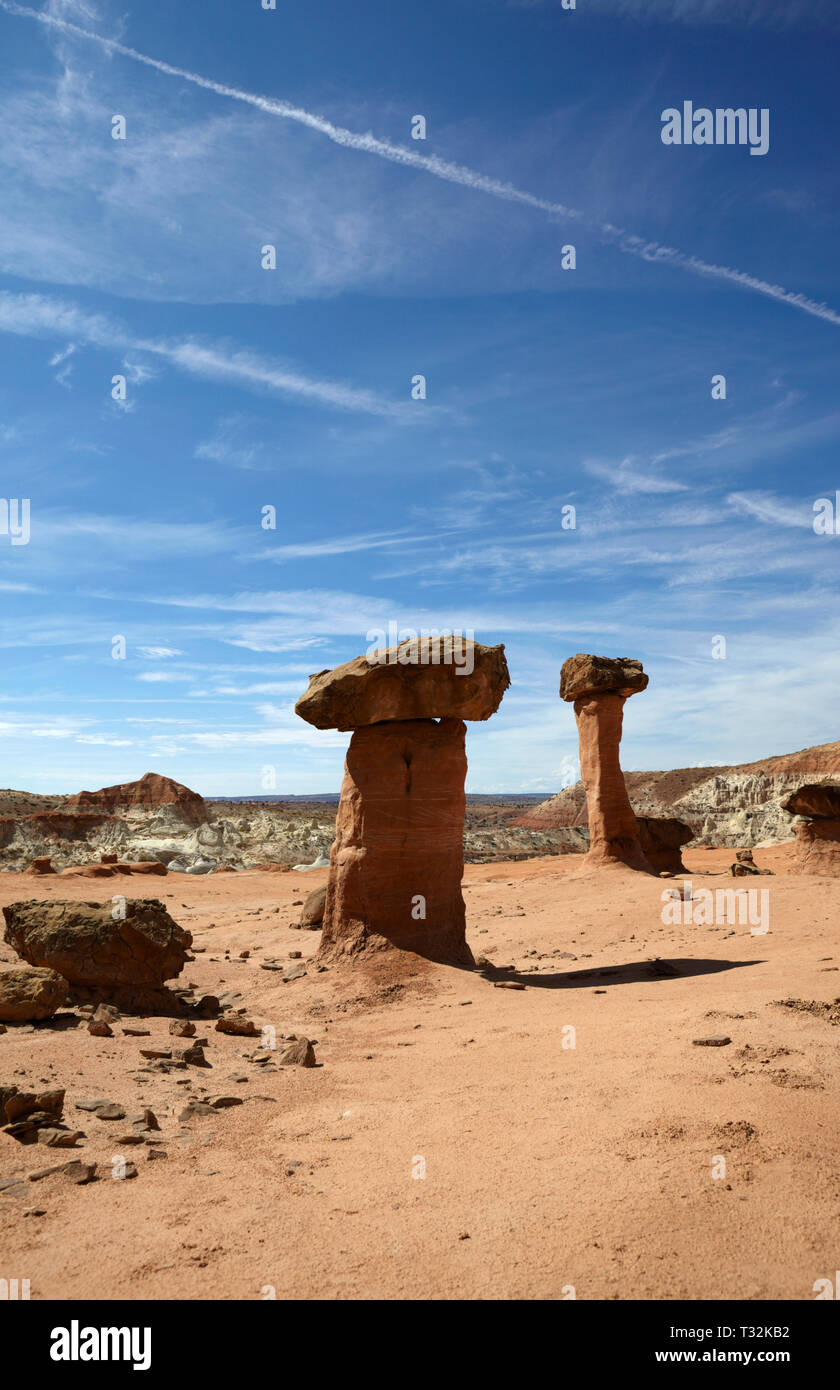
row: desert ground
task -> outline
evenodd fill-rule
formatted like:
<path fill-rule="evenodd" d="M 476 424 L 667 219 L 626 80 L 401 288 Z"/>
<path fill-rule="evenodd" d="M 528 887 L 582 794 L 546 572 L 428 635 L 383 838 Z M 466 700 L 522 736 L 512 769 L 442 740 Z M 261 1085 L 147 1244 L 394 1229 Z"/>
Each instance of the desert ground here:
<path fill-rule="evenodd" d="M 259 964 L 264 957 L 314 956 L 319 933 L 295 928 L 302 901 L 328 872 L 251 872 L 122 880 L 118 887 L 132 897 L 159 897 L 194 938 L 195 957 L 177 982 L 218 994 L 232 991 L 255 1024 L 313 1040 L 319 1066 L 309 1069 L 253 1061 L 260 1039 L 224 1035 L 199 1022 L 211 1068 L 142 1073 L 140 1048 L 172 1045 L 167 1018 L 121 1018 L 112 1037 L 93 1037 L 75 1010 L 0 1034 L 0 1080 L 25 1088 L 66 1087 L 65 1122 L 86 1132 L 76 1150 L 55 1150 L 0 1134 L 0 1194 L 5 1268 L 30 1281 L 32 1299 L 742 1299 L 814 1299 L 813 1284 L 837 1269 L 840 1207 L 838 1012 L 780 1004 L 829 1005 L 840 993 L 837 880 L 786 874 L 786 845 L 754 855 L 774 876 L 735 881 L 724 877 L 734 852 L 703 847 L 683 854 L 694 886 L 768 889 L 770 932 L 753 936 L 748 926 L 662 925 L 662 880 L 618 867 L 582 873 L 579 854 L 466 867 L 464 885 L 471 950 L 516 970 L 490 978 L 408 957 L 315 970 L 287 983 Z M 0 906 L 28 897 L 110 899 L 112 882 L 6 873 L 0 879 Z M 99 1096 L 116 1102 L 129 1114 L 150 1106 L 160 1123 L 155 1162 L 147 1145 L 121 1146 L 121 1126 L 74 1107 Z M 32 1182 L 30 1174 L 78 1156 L 99 1163 L 105 1176 L 81 1186 L 59 1172 Z M 233 1094 L 245 1104 L 179 1121 L 189 1099 Z M 112 1178 L 120 1155 L 138 1168 L 131 1181 Z M 694 1040 L 722 1036 L 725 1045 L 696 1045 Z M 148 1038 L 122 1032 L 126 1026 L 148 1029 Z"/>

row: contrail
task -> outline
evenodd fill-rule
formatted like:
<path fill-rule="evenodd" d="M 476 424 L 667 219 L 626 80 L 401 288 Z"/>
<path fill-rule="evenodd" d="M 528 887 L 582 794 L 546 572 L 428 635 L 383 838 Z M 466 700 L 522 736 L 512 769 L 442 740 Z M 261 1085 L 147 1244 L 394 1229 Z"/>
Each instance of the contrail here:
<path fill-rule="evenodd" d="M 152 57 L 69 22 L 8 0 L 0 0 L 0 8 L 9 13 L 96 43 L 109 52 L 116 53 L 162 73 L 317 131 L 338 145 L 432 174 L 436 177 L 506 201 L 518 203 L 555 217 L 577 221 L 592 228 L 603 241 L 616 244 L 621 252 L 647 261 L 662 263 L 740 286 L 840 326 L 840 314 L 825 304 L 733 268 L 712 264 L 678 249 L 632 234 L 624 229 L 593 220 L 580 211 L 533 194 L 464 166 L 426 155 L 375 137 L 372 133 L 360 134 L 336 125 L 322 117 L 284 101 L 268 98 L 219 83 Z"/>

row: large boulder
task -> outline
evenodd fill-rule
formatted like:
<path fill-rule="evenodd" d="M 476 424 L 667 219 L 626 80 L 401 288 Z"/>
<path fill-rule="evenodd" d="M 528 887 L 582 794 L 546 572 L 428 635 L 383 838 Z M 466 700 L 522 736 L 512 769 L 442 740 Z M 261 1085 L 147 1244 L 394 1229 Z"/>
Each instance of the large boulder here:
<path fill-rule="evenodd" d="M 802 785 L 794 791 L 781 803 L 784 810 L 792 814 L 814 819 L 840 820 L 840 783 L 814 783 Z"/>
<path fill-rule="evenodd" d="M 452 635 L 414 639 L 310 676 L 309 688 L 295 705 L 296 714 L 319 729 L 353 730 L 382 722 L 446 718 L 486 721 L 497 709 L 510 681 L 503 645 L 489 646 Z"/>
<path fill-rule="evenodd" d="M 163 903 L 154 899 L 127 900 L 124 918 L 113 918 L 111 903 L 31 900 L 13 903 L 3 909 L 6 922 L 4 938 L 29 963 L 54 969 L 73 985 L 101 988 L 126 986 L 159 988 L 164 981 L 180 974 L 193 938 L 172 919 Z"/>
<path fill-rule="evenodd" d="M 0 1022 L 24 1022 L 50 1017 L 68 1000 L 68 988 L 66 980 L 52 969 L 17 966 L 0 968 Z"/>
<path fill-rule="evenodd" d="M 309 893 L 303 905 L 299 919 L 301 927 L 308 929 L 316 929 L 322 924 L 324 915 L 327 890 L 327 885 L 322 885 Z"/>
<path fill-rule="evenodd" d="M 649 678 L 644 672 L 640 661 L 628 658 L 611 658 L 579 653 L 565 661 L 561 671 L 560 698 L 571 703 L 581 697 L 604 693 L 611 693 L 625 697 L 642 691 L 648 686 Z"/>

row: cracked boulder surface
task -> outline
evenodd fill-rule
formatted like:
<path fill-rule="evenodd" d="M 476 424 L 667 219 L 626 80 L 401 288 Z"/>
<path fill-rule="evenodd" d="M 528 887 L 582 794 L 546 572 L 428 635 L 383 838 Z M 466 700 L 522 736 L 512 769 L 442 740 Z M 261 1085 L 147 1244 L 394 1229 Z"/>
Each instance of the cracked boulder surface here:
<path fill-rule="evenodd" d="M 489 646 L 456 635 L 414 639 L 312 675 L 307 691 L 298 699 L 294 709 L 299 716 L 317 728 L 347 731 L 387 721 L 448 718 L 485 721 L 497 710 L 510 681 L 503 645 Z"/>
<path fill-rule="evenodd" d="M 193 937 L 172 918 L 163 903 L 156 899 L 123 900 L 122 904 L 76 901 L 42 901 L 34 899 L 12 903 L 3 909 L 6 925 L 4 940 L 32 965 L 54 970 L 74 986 L 101 988 L 129 986 L 159 989 L 163 982 L 181 973 Z M 124 915 L 115 917 L 121 906 Z"/>

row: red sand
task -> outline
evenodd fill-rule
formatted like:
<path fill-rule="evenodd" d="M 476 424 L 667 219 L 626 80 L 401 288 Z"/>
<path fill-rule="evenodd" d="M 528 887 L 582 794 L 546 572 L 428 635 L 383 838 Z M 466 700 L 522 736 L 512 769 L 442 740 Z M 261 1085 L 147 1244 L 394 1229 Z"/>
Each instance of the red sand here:
<path fill-rule="evenodd" d="M 65 1121 L 89 1135 L 79 1151 L 23 1146 L 0 1132 L 0 1180 L 81 1156 L 107 1165 L 118 1153 L 139 1167 L 137 1179 L 75 1186 L 59 1175 L 29 1185 L 26 1200 L 0 1191 L 4 1276 L 31 1279 L 31 1298 L 218 1299 L 303 1298 L 562 1298 L 572 1285 L 579 1299 L 813 1299 L 813 1282 L 835 1271 L 840 1204 L 838 1032 L 828 1021 L 772 1005 L 787 996 L 828 1002 L 840 994 L 837 880 L 784 876 L 738 880 L 716 877 L 735 857 L 727 850 L 686 853 L 695 885 L 770 890 L 770 934 L 753 937 L 745 927 L 662 926 L 662 882 L 618 868 L 580 876 L 579 856 L 469 867 L 465 876 L 469 942 L 475 952 L 518 967 L 525 990 L 499 989 L 472 973 L 411 960 L 405 970 L 345 966 L 287 983 L 258 965 L 263 955 L 314 954 L 319 934 L 289 929 L 308 890 L 325 881 L 326 872 L 120 880 L 123 893 L 161 897 L 203 948 L 181 978 L 213 992 L 238 989 L 254 1021 L 315 1039 L 320 1068 L 261 1071 L 245 1059 L 259 1040 L 225 1036 L 200 1023 L 213 1069 L 133 1077 L 141 1046 L 172 1044 L 166 1019 L 149 1019 L 150 1039 L 44 1026 L 0 1035 L 0 1082 L 66 1086 Z M 74 1110 L 74 1100 L 100 1096 L 123 1103 L 129 1115 L 149 1104 L 160 1120 L 167 1161 L 148 1162 L 145 1148 L 116 1145 L 121 1126 Z M 24 897 L 111 898 L 112 881 L 0 877 L 0 904 Z M 270 1097 L 180 1125 L 176 1116 L 190 1095 L 221 1093 Z M 756 861 L 783 874 L 788 850 L 756 851 Z M 692 1038 L 727 1033 L 728 1047 L 693 1047 Z M 680 975 L 651 975 L 654 956 L 675 963 Z M 726 1178 L 712 1178 L 717 1155 L 726 1157 Z M 576 1048 L 561 1046 L 568 1025 L 576 1029 Z M 24 1216 L 28 1203 L 47 1214 Z"/>

